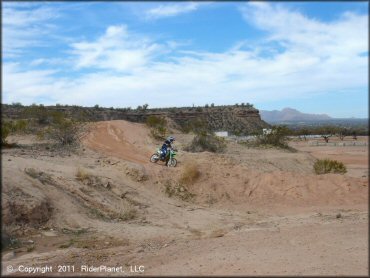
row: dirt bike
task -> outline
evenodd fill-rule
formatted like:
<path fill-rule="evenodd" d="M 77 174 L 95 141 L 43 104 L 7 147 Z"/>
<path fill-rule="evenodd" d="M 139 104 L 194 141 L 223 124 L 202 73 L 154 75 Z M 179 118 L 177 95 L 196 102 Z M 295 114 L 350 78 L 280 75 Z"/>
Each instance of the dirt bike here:
<path fill-rule="evenodd" d="M 177 150 L 175 149 L 170 148 L 165 157 L 162 156 L 162 152 L 160 148 L 158 148 L 156 153 L 155 153 L 151 156 L 150 161 L 153 163 L 158 163 L 156 162 L 161 161 L 166 162 L 168 159 L 167 166 L 170 167 L 176 167 L 177 163 L 177 160 L 174 158 L 176 155 Z"/>

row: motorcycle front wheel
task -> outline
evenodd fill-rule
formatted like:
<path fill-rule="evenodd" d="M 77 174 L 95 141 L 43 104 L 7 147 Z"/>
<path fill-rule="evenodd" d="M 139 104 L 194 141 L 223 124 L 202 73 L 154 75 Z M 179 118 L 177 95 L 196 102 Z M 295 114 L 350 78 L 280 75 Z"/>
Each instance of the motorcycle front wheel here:
<path fill-rule="evenodd" d="M 174 158 L 170 159 L 168 162 L 168 166 L 171 167 L 176 167 L 177 163 L 177 160 Z"/>
<path fill-rule="evenodd" d="M 153 154 L 150 159 L 150 160 L 152 163 L 156 163 L 159 159 L 159 158 L 158 154 Z"/>

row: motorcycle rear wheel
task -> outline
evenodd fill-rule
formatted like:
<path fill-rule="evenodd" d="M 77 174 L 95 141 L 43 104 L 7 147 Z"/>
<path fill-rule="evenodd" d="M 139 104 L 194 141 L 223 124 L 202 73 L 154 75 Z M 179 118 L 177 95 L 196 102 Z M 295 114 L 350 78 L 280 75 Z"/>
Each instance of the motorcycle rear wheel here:
<path fill-rule="evenodd" d="M 158 162 L 159 158 L 158 154 L 153 154 L 150 159 L 151 162 L 154 163 Z"/>

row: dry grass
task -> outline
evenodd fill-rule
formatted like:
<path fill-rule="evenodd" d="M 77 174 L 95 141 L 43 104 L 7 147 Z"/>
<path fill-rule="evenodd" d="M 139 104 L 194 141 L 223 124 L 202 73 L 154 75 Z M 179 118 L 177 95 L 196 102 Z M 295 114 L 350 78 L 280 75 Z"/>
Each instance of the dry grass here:
<path fill-rule="evenodd" d="M 77 170 L 76 175 L 76 179 L 79 181 L 84 182 L 82 181 L 87 181 L 91 180 L 92 176 L 92 175 L 82 168 L 79 167 Z"/>
<path fill-rule="evenodd" d="M 199 167 L 196 163 L 192 162 L 185 164 L 180 178 L 179 181 L 182 184 L 188 185 L 192 184 L 197 180 L 198 180 L 201 174 L 200 170 L 199 172 Z"/>
<path fill-rule="evenodd" d="M 138 211 L 134 208 L 129 208 L 123 212 L 120 216 L 120 220 L 125 221 L 131 220 L 136 218 L 138 214 Z"/>

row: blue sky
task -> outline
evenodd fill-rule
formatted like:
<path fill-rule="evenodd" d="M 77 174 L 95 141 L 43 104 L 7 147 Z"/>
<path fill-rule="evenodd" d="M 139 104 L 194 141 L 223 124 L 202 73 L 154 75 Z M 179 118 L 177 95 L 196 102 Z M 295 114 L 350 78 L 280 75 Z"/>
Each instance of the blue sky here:
<path fill-rule="evenodd" d="M 119 2 L 3 2 L 3 34 L 2 55 L 3 80 L 2 97 L 3 103 L 20 102 L 24 104 L 41 103 L 46 105 L 63 104 L 90 106 L 97 104 L 108 107 L 134 107 L 147 103 L 152 107 L 164 107 L 202 105 L 213 103 L 218 105 L 248 102 L 263 110 L 271 110 L 291 107 L 307 113 L 326 113 L 334 117 L 368 117 L 368 2 Z"/>

